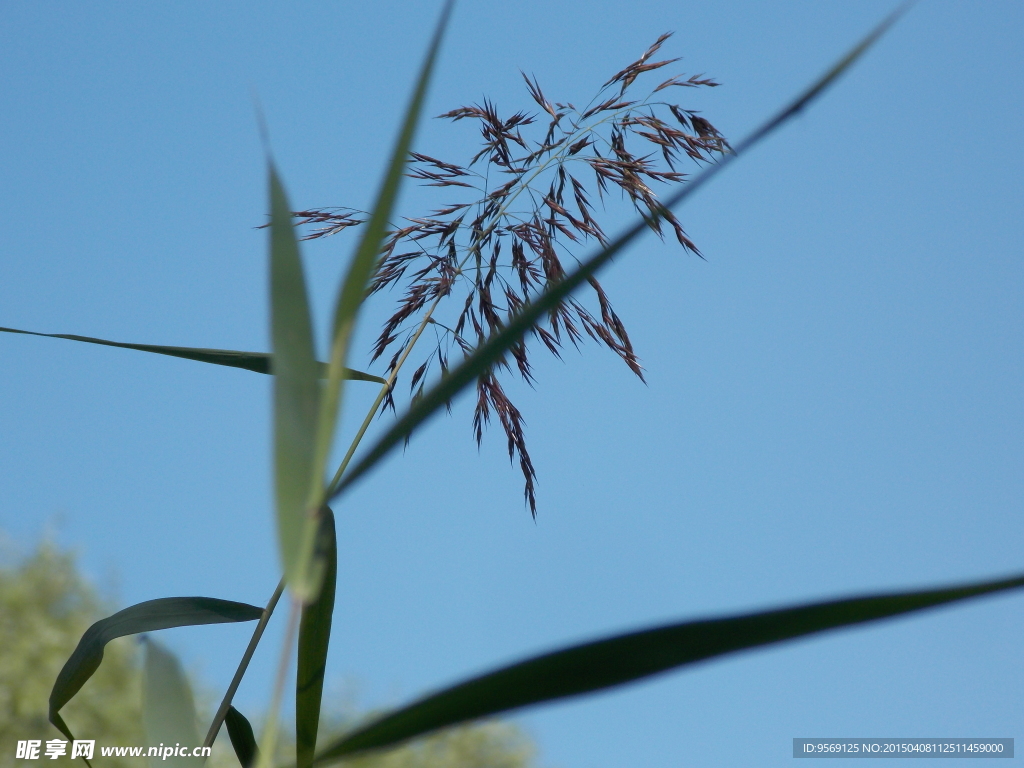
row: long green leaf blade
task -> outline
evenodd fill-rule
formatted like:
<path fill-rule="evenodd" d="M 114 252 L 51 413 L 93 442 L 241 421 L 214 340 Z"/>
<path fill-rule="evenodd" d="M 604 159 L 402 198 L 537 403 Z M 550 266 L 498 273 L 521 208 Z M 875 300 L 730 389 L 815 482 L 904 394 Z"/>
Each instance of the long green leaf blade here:
<path fill-rule="evenodd" d="M 156 599 L 131 606 L 93 624 L 84 634 L 55 681 L 49 699 L 49 721 L 69 738 L 74 739 L 58 711 L 79 691 L 101 665 L 105 644 L 118 637 L 176 627 L 258 620 L 263 612 L 261 608 L 243 603 L 203 597 L 178 597 Z"/>
<path fill-rule="evenodd" d="M 259 751 L 253 729 L 248 719 L 231 705 L 224 719 L 232 746 L 242 768 L 252 768 L 256 763 L 259 757 Z"/>
<path fill-rule="evenodd" d="M 335 600 L 337 569 L 337 547 L 334 514 L 329 508 L 324 508 L 321 515 L 321 528 L 317 549 L 326 566 L 322 585 L 316 600 L 303 607 L 299 629 L 296 687 L 296 758 L 298 768 L 308 768 L 312 765 L 316 744 L 321 707 L 324 679 Z"/>
<path fill-rule="evenodd" d="M 330 764 L 347 755 L 391 745 L 444 727 L 522 707 L 613 687 L 685 665 L 746 649 L 755 648 L 839 628 L 861 624 L 992 593 L 1024 587 L 1024 574 L 1010 578 L 932 590 L 885 594 L 824 602 L 723 618 L 680 623 L 612 637 L 555 651 L 505 667 L 443 690 L 373 722 L 327 747 L 316 759 L 315 765 Z"/>
<path fill-rule="evenodd" d="M 328 380 L 322 403 L 318 426 L 315 483 L 321 484 L 332 444 L 342 393 L 343 372 L 358 313 L 375 270 L 388 225 L 400 188 L 411 147 L 437 57 L 453 6 L 453 0 L 448 0 L 443 9 L 421 69 L 373 209 L 354 257 L 337 297 L 333 321 Z M 325 490 L 320 485 L 318 492 Z"/>
<path fill-rule="evenodd" d="M 269 353 L 203 348 L 127 343 L 71 334 L 50 334 L 4 327 L 0 327 L 0 332 L 63 339 L 157 354 L 212 364 L 243 369 L 263 374 L 272 374 L 271 366 L 272 357 Z M 346 379 L 385 384 L 385 380 L 381 377 L 346 368 L 341 376 Z M 319 376 L 326 379 L 328 372 L 328 364 L 319 363 Z"/>
<path fill-rule="evenodd" d="M 269 166 L 269 192 L 271 212 L 270 249 L 271 334 L 272 338 L 274 378 L 274 451 L 277 539 L 286 580 L 293 595 L 304 602 L 315 596 L 320 579 L 311 554 L 318 523 L 315 513 L 319 506 L 311 507 L 310 479 L 313 475 L 315 442 L 320 398 L 320 387 L 305 278 L 287 196 L 272 162 Z"/>
<path fill-rule="evenodd" d="M 160 745 L 165 749 L 187 748 L 189 752 L 200 743 L 196 721 L 195 705 L 190 686 L 178 660 L 170 651 L 152 639 L 147 638 L 143 677 L 143 705 L 142 709 L 144 729 L 150 746 Z M 199 768 L 203 761 L 195 757 L 170 754 L 148 757 L 151 768 Z"/>
<path fill-rule="evenodd" d="M 649 227 L 652 217 L 648 216 L 639 220 L 602 250 L 586 260 L 576 269 L 525 306 L 502 330 L 494 334 L 426 393 L 415 401 L 401 418 L 372 446 L 355 466 L 348 471 L 331 496 L 335 498 L 408 437 L 416 427 L 452 400 L 455 395 L 493 365 L 541 319 L 604 266 L 621 250 Z M 707 168 L 682 189 L 666 199 L 663 206 L 666 210 L 675 207 L 697 191 L 728 165 L 791 119 L 818 97 L 870 47 L 896 20 L 904 9 L 904 5 L 875 28 L 821 77 L 792 102 L 763 124 L 714 165 Z"/>

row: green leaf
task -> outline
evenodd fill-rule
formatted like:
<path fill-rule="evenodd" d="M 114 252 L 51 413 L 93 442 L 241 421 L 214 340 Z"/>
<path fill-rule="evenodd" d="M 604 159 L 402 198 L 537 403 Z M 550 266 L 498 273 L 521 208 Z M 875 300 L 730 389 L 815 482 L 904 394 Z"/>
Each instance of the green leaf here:
<path fill-rule="evenodd" d="M 200 744 L 193 696 L 186 677 L 177 658 L 167 649 L 152 639 L 146 638 L 146 649 L 143 676 L 143 704 L 142 709 L 144 728 L 150 746 L 191 750 Z M 175 755 L 148 757 L 151 768 L 200 768 L 204 761 L 198 757 Z"/>
<path fill-rule="evenodd" d="M 70 739 L 74 738 L 59 714 L 59 710 L 76 694 L 101 665 L 105 644 L 118 637 L 176 627 L 248 621 L 256 620 L 262 615 L 263 609 L 247 604 L 211 598 L 197 597 L 179 597 L 151 600 L 129 607 L 95 623 L 87 630 L 57 677 L 49 698 L 49 718 L 51 723 Z"/>
<path fill-rule="evenodd" d="M 315 765 L 329 764 L 353 753 L 388 746 L 444 727 L 538 703 L 550 701 L 613 687 L 681 666 L 738 651 L 777 643 L 845 626 L 850 626 L 1024 586 L 1024 574 L 1010 578 L 933 590 L 886 594 L 839 600 L 716 619 L 680 623 L 612 637 L 555 651 L 505 667 L 443 690 L 384 717 L 331 744 L 316 758 Z"/>
<path fill-rule="evenodd" d="M 318 422 L 316 465 L 316 480 L 321 483 L 330 452 L 342 397 L 342 374 L 359 311 L 376 268 L 388 225 L 400 188 L 412 143 L 436 60 L 453 5 L 450 0 L 444 6 L 420 72 L 374 206 L 336 301 L 333 323 L 329 373 Z"/>
<path fill-rule="evenodd" d="M 252 768 L 256 763 L 259 757 L 259 751 L 251 724 L 238 710 L 231 706 L 228 711 L 224 721 L 226 725 L 231 743 L 242 768 Z"/>
<path fill-rule="evenodd" d="M 586 260 L 576 269 L 525 306 L 503 329 L 494 334 L 422 396 L 413 402 L 403 416 L 372 446 L 355 466 L 347 472 L 327 501 L 334 499 L 398 445 L 404 442 L 416 427 L 452 400 L 454 396 L 497 362 L 545 316 L 612 259 L 621 250 L 649 227 L 658 217 L 644 216 L 602 250 Z M 844 56 L 827 72 L 791 103 L 757 129 L 717 163 L 707 168 L 680 190 L 667 198 L 663 205 L 665 210 L 675 207 L 702 187 L 730 163 L 776 130 L 806 107 L 843 73 L 894 23 L 906 6 L 901 6 Z"/>
<path fill-rule="evenodd" d="M 335 599 L 337 568 L 337 553 L 335 523 L 333 511 L 325 507 L 321 515 L 321 529 L 317 548 L 318 554 L 326 564 L 322 587 L 316 600 L 303 607 L 299 629 L 296 687 L 296 759 L 298 768 L 309 768 L 313 760 L 320 716 L 324 677 L 329 645 Z"/>
<path fill-rule="evenodd" d="M 70 334 L 49 334 L 10 328 L 0 327 L 0 332 L 64 339 L 158 354 L 218 365 L 243 369 L 264 374 L 271 374 L 271 355 L 266 353 L 229 350 L 126 343 Z M 343 375 L 344 379 L 357 380 L 385 384 L 384 378 L 346 368 Z M 326 379 L 329 367 L 324 363 L 319 363 L 319 376 Z"/>
<path fill-rule="evenodd" d="M 313 548 L 318 526 L 318 505 L 311 505 L 321 493 L 322 478 L 314 478 L 314 452 L 320 396 L 319 372 L 315 354 L 306 283 L 287 197 L 274 166 L 269 163 L 269 192 L 271 212 L 270 247 L 271 332 L 274 358 L 274 458 L 278 545 L 288 586 L 297 599 L 306 602 L 316 596 L 322 571 L 313 560 Z"/>

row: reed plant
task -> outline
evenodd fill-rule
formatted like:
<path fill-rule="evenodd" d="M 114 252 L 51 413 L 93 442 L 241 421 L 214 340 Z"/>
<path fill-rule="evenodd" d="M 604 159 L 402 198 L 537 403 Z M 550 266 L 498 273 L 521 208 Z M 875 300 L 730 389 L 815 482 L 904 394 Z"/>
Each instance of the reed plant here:
<path fill-rule="evenodd" d="M 643 369 L 597 273 L 647 230 L 674 239 L 685 253 L 701 255 L 674 211 L 710 180 L 811 104 L 879 38 L 900 14 L 891 15 L 807 89 L 742 141 L 729 143 L 707 119 L 676 102 L 676 94 L 717 85 L 704 75 L 665 75 L 677 60 L 658 58 L 670 37 L 663 35 L 635 61 L 611 76 L 585 108 L 549 100 L 536 78 L 523 76 L 536 110 L 503 117 L 488 100 L 447 112 L 442 119 L 476 121 L 484 143 L 476 155 L 455 164 L 412 149 L 414 136 L 451 9 L 448 4 L 438 22 L 371 211 L 332 207 L 294 211 L 269 150 L 267 156 L 272 351 L 268 353 L 152 346 L 73 336 L 65 337 L 244 368 L 274 376 L 273 410 L 276 525 L 282 580 L 265 606 L 253 606 L 216 598 L 165 598 L 134 605 L 91 626 L 62 670 L 50 696 L 50 721 L 69 738 L 74 737 L 59 713 L 101 664 L 104 645 L 112 638 L 177 626 L 252 621 L 257 626 L 204 739 L 210 745 L 225 724 L 242 766 L 270 766 L 276 753 L 278 718 L 293 652 L 296 662 L 294 763 L 301 768 L 325 765 L 479 718 L 608 688 L 710 658 L 1024 586 L 1024 575 L 934 589 L 843 598 L 699 621 L 683 621 L 564 648 L 456 683 L 357 727 L 324 745 L 317 738 L 336 587 L 337 549 L 332 505 L 344 505 L 347 491 L 428 419 L 448 407 L 459 392 L 474 386 L 473 431 L 478 442 L 492 418 L 502 426 L 510 459 L 519 463 L 528 512 L 537 515 L 536 470 L 527 447 L 523 415 L 505 392 L 508 375 L 532 382 L 531 354 L 540 349 L 559 357 L 564 347 L 591 339 L 609 349 L 642 380 Z M 353 226 L 362 231 L 334 303 L 328 361 L 317 360 L 299 241 L 327 237 Z M 233 696 L 281 600 L 288 606 L 286 640 L 260 743 L 246 717 L 232 706 Z M 187 724 L 195 719 L 177 665 L 151 644 L 148 704 L 153 722 Z M 398 302 L 369 352 L 384 365 L 379 376 L 348 368 L 354 332 L 366 297 L 394 289 Z M 346 381 L 375 382 L 380 389 L 337 467 L 329 467 Z M 395 200 L 405 175 L 457 197 L 424 215 L 395 222 Z M 635 222 L 613 237 L 600 225 L 600 201 L 625 200 L 638 214 Z M 361 443 L 378 415 L 390 420 L 366 448 Z M 181 731 L 178 742 L 199 738 Z"/>

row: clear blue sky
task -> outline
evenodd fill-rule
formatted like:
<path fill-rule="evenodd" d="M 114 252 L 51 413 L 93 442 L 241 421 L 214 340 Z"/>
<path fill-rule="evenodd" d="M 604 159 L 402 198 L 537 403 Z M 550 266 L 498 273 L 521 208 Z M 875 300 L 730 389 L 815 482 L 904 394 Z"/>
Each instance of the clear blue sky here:
<path fill-rule="evenodd" d="M 537 391 L 515 387 L 540 477 L 540 515 L 531 522 L 500 434 L 490 432 L 479 455 L 471 440 L 469 402 L 431 423 L 338 507 L 341 567 L 328 688 L 339 701 L 350 682 L 364 705 L 390 705 L 487 667 L 568 642 L 657 622 L 888 588 L 923 586 L 1008 573 L 1023 568 L 1024 298 L 1023 7 L 1021 3 L 920 2 L 857 68 L 808 113 L 715 181 L 680 213 L 707 262 L 647 237 L 616 263 L 604 281 L 649 373 L 646 387 L 594 344 L 560 362 L 537 357 Z M 265 180 L 251 94 L 264 106 L 274 150 L 296 206 L 367 206 L 438 9 L 438 3 L 7 4 L 0 30 L 0 325 L 142 342 L 249 349 L 268 348 L 264 234 Z M 270 507 L 269 379 L 245 372 L 54 340 L 0 337 L 0 527 L 26 552 L 50 525 L 100 584 L 115 582 L 120 603 L 195 593 L 262 604 L 278 580 Z M 731 658 L 582 700 L 531 710 L 516 718 L 540 743 L 544 764 L 568 768 L 789 765 L 792 736 L 1024 736 L 1024 596 L 1017 594 Z M 664 50 L 725 84 L 691 102 L 731 138 L 740 137 L 819 73 L 893 6 L 888 2 L 464 2 L 457 8 L 427 109 L 433 115 L 489 95 L 505 112 L 531 107 L 517 70 L 535 73 L 550 98 L 580 103 L 666 29 L 678 32 Z M 229 678 L 250 628 L 165 631 L 165 639 L 218 695 Z M 338 237 L 305 249 L 321 324 L 352 242 Z M 416 148 L 456 162 L 468 159 L 475 139 L 470 129 L 431 121 Z M 257 712 L 267 700 L 274 634 L 239 694 L 240 707 Z M 373 391 L 353 385 L 347 431 Z M 388 307 L 380 302 L 363 325 L 363 351 Z M 403 213 L 420 213 L 409 193 Z"/>

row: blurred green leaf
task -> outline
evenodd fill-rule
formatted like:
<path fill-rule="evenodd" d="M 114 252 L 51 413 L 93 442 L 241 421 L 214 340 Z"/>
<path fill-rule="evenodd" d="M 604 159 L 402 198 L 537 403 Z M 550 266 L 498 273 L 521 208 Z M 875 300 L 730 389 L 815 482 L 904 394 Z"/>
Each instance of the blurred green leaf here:
<path fill-rule="evenodd" d="M 324 765 L 358 752 L 387 746 L 451 725 L 534 704 L 605 689 L 679 667 L 737 651 L 768 645 L 841 627 L 855 625 L 1024 586 L 1024 574 L 1010 578 L 939 589 L 845 599 L 717 619 L 685 622 L 612 637 L 544 654 L 483 675 L 438 692 L 382 718 L 329 745 L 316 759 L 315 765 Z"/>
<path fill-rule="evenodd" d="M 313 761 L 319 724 L 325 671 L 329 646 L 335 598 L 337 570 L 337 552 L 335 522 L 332 510 L 325 507 L 321 515 L 321 528 L 317 547 L 319 556 L 325 563 L 325 571 L 322 585 L 317 599 L 303 608 L 299 630 L 296 687 L 296 759 L 298 768 L 308 768 Z"/>
<path fill-rule="evenodd" d="M 317 433 L 316 476 L 318 483 L 323 476 L 331 448 L 342 396 L 342 375 L 358 313 L 377 265 L 378 259 L 399 190 L 428 87 L 453 4 L 453 0 L 448 0 L 443 9 L 421 69 L 373 209 L 337 298 L 333 322 L 328 381 L 322 401 Z"/>
<path fill-rule="evenodd" d="M 264 374 L 271 374 L 271 355 L 266 353 L 142 344 L 117 342 L 91 337 L 66 334 L 49 334 L 10 328 L 0 327 L 0 332 L 64 339 L 158 354 L 218 365 L 243 369 Z M 342 377 L 346 379 L 364 381 L 382 384 L 386 383 L 383 378 L 366 373 L 346 368 Z M 329 367 L 324 363 L 319 363 L 319 376 L 326 379 Z"/>
<path fill-rule="evenodd" d="M 150 638 L 144 638 L 146 650 L 143 677 L 143 722 L 150 748 L 159 745 L 164 748 L 185 748 L 189 751 L 200 745 L 194 701 L 190 686 L 178 660 L 168 649 Z M 148 757 L 151 768 L 201 768 L 204 761 L 200 757 L 169 755 L 165 756 Z"/>
<path fill-rule="evenodd" d="M 314 476 L 314 452 L 320 397 L 319 372 L 315 354 L 306 284 L 287 195 L 271 162 L 269 166 L 271 327 L 274 373 L 274 458 L 278 545 L 288 587 L 296 598 L 305 602 L 315 597 L 322 573 L 312 558 L 318 524 L 317 507 L 311 505 L 321 493 L 322 478 Z"/>
<path fill-rule="evenodd" d="M 585 260 L 579 267 L 524 306 L 511 322 L 466 357 L 461 364 L 442 377 L 436 385 L 412 403 L 404 415 L 377 441 L 345 476 L 330 495 L 329 501 L 335 498 L 399 444 L 405 441 L 415 428 L 446 404 L 465 387 L 496 363 L 545 316 L 612 259 L 621 250 L 649 227 L 656 217 L 644 216 L 595 255 Z M 680 190 L 667 198 L 663 206 L 665 210 L 675 207 L 703 186 L 726 166 L 776 130 L 806 107 L 845 71 L 895 22 L 906 6 L 902 6 L 873 30 L 814 83 L 792 102 L 763 124 L 722 158 L 718 163 L 707 168 Z"/>
<path fill-rule="evenodd" d="M 79 691 L 101 665 L 105 644 L 118 637 L 176 627 L 257 620 L 262 615 L 263 609 L 247 604 L 204 597 L 179 597 L 157 599 L 134 605 L 93 624 L 83 635 L 76 648 L 61 670 L 55 682 L 49 698 L 49 721 L 70 739 L 74 738 L 58 711 Z"/>
<path fill-rule="evenodd" d="M 226 725 L 232 746 L 242 768 L 252 768 L 258 760 L 259 752 L 253 729 L 250 723 L 238 710 L 231 706 L 228 711 L 224 721 Z"/>

